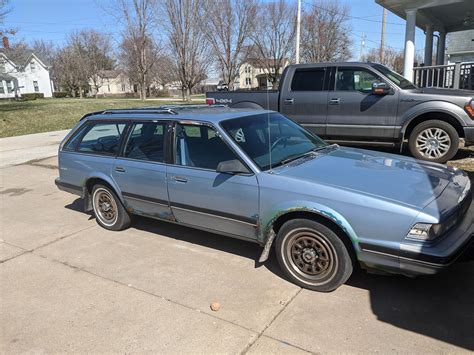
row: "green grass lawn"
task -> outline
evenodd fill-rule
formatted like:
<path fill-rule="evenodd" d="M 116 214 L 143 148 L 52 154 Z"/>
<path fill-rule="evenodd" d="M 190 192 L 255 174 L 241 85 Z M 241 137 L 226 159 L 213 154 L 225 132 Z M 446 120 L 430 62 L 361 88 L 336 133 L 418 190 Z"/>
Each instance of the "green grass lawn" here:
<path fill-rule="evenodd" d="M 149 106 L 157 106 L 174 103 L 181 103 L 176 101 L 155 100 L 151 99 L 144 101 L 136 99 L 104 98 L 95 99 L 91 98 L 84 99 L 72 98 L 66 98 L 62 99 L 42 99 L 31 101 L 18 102 L 14 101 L 0 101 L 0 137 L 5 137 L 68 129 L 74 126 L 83 115 L 90 112 L 114 108 L 125 108 Z M 193 104 L 198 103 L 193 96 Z"/>

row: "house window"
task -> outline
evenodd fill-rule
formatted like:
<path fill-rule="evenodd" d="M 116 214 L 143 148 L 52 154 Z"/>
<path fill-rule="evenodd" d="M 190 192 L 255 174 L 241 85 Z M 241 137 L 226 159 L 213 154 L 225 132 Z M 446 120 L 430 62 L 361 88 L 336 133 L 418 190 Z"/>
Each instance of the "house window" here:
<path fill-rule="evenodd" d="M 35 92 L 39 92 L 39 88 L 38 81 L 33 81 L 34 90 Z"/>
<path fill-rule="evenodd" d="M 10 93 L 14 92 L 13 91 L 13 87 L 12 83 L 13 85 L 12 81 L 6 81 L 7 88 L 7 92 Z"/>
<path fill-rule="evenodd" d="M 0 94 L 4 94 L 5 92 L 4 88 L 3 81 L 0 81 Z"/>
<path fill-rule="evenodd" d="M 30 68 L 32 72 L 34 72 L 36 68 L 36 64 L 34 61 L 30 63 Z"/>
<path fill-rule="evenodd" d="M 6 71 L 6 69 L 5 62 L 0 62 L 0 73 L 5 73 Z"/>
<path fill-rule="evenodd" d="M 126 88 L 125 84 L 122 84 L 121 87 L 121 91 L 124 92 Z"/>
<path fill-rule="evenodd" d="M 110 84 L 106 85 L 108 86 L 108 92 L 110 92 Z"/>

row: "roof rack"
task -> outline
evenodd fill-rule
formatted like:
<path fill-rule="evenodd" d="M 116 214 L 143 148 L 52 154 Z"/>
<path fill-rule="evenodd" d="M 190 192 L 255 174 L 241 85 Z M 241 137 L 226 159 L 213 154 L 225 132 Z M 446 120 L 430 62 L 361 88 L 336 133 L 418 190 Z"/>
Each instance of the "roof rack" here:
<path fill-rule="evenodd" d="M 204 109 L 225 108 L 230 108 L 226 105 L 218 104 L 218 105 L 198 104 L 191 105 L 184 104 L 180 105 L 164 105 L 157 107 L 160 109 L 168 109 L 173 111 L 180 110 L 187 110 Z"/>
<path fill-rule="evenodd" d="M 151 113 L 160 114 L 178 114 L 173 110 L 168 108 L 156 107 L 137 107 L 139 108 L 117 109 L 108 109 L 103 111 L 102 114 L 112 114 L 133 113 L 138 113 L 147 114 Z"/>

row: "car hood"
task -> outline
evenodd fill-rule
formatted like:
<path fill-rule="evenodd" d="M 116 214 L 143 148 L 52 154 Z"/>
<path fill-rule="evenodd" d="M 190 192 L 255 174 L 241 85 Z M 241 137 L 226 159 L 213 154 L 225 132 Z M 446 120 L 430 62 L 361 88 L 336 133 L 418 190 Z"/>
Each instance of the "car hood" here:
<path fill-rule="evenodd" d="M 275 169 L 274 173 L 311 182 L 329 185 L 388 200 L 420 209 L 424 208 L 428 204 L 441 194 L 455 174 L 454 170 L 438 164 L 434 164 L 392 154 L 352 148 L 345 148 L 334 146 L 327 148 L 311 157 L 300 159 L 282 167 Z"/>

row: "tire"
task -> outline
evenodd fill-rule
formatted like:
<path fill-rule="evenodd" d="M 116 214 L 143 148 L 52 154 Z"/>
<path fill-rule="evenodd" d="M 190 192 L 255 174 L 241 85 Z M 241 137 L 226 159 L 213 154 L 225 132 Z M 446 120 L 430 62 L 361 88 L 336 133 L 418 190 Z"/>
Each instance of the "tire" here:
<path fill-rule="evenodd" d="M 93 210 L 98 224 L 102 227 L 109 230 L 118 231 L 125 229 L 131 224 L 131 218 L 114 191 L 105 185 L 98 184 L 93 187 L 91 196 Z"/>
<path fill-rule="evenodd" d="M 353 270 L 353 261 L 346 246 L 336 233 L 323 224 L 308 219 L 294 219 L 285 223 L 278 232 L 276 242 L 276 252 L 278 261 L 284 273 L 292 282 L 304 288 L 322 292 L 331 292 L 347 281 Z"/>
<path fill-rule="evenodd" d="M 459 135 L 455 128 L 450 124 L 443 121 L 435 120 L 429 120 L 419 124 L 414 128 L 409 137 L 409 148 L 412 155 L 418 159 L 439 163 L 445 163 L 456 155 L 459 145 Z"/>

